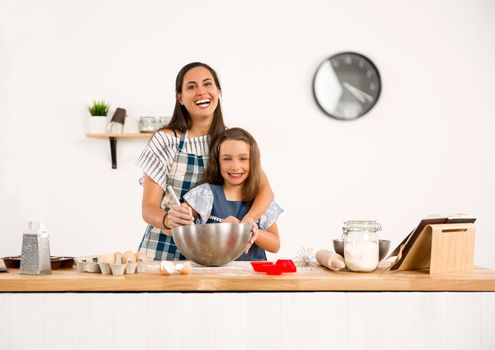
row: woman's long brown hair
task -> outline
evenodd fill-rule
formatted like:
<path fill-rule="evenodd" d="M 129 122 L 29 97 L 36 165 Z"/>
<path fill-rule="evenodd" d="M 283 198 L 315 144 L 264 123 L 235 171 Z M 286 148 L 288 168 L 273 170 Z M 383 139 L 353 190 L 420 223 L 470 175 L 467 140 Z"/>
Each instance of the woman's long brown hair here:
<path fill-rule="evenodd" d="M 200 183 L 206 183 L 220 185 L 224 185 L 224 180 L 221 174 L 219 156 L 220 158 L 220 148 L 223 142 L 230 140 L 242 141 L 248 144 L 250 149 L 249 161 L 250 167 L 248 176 L 243 184 L 242 193 L 242 201 L 247 204 L 251 204 L 260 191 L 261 185 L 260 173 L 261 169 L 260 160 L 260 154 L 258 146 L 254 138 L 246 130 L 239 128 L 231 128 L 223 131 L 214 139 L 210 140 L 212 141 L 209 154 L 209 161 L 203 178 Z"/>
<path fill-rule="evenodd" d="M 197 67 L 205 67 L 212 75 L 217 88 L 221 91 L 221 88 L 219 80 L 215 70 L 205 63 L 197 62 L 193 62 L 184 66 L 179 72 L 176 78 L 175 86 L 176 96 L 176 101 L 172 117 L 169 123 L 165 128 L 179 131 L 183 133 L 190 129 L 192 125 L 192 120 L 185 106 L 180 104 L 178 98 L 179 94 L 182 94 L 182 87 L 186 73 L 190 70 Z M 214 139 L 226 128 L 223 119 L 220 101 L 219 99 L 217 107 L 214 112 L 213 119 L 209 129 L 210 143 L 211 148 L 213 138 Z"/>

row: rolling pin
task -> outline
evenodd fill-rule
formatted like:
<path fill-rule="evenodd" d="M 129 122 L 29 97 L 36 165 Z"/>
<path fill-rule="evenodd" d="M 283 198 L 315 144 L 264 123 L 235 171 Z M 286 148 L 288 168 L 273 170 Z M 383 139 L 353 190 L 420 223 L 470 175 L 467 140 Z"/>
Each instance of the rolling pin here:
<path fill-rule="evenodd" d="M 331 270 L 336 271 L 338 271 L 346 267 L 345 265 L 344 258 L 340 255 L 336 253 L 332 252 L 328 250 L 319 250 L 316 254 L 316 259 L 321 265 L 326 267 Z"/>

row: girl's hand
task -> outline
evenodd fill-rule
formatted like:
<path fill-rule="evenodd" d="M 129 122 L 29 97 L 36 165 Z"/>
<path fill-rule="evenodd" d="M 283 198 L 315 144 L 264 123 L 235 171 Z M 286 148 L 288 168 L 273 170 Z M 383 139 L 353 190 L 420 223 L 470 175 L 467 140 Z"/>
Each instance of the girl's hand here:
<path fill-rule="evenodd" d="M 231 216 L 226 217 L 222 222 L 225 223 L 240 223 L 239 219 L 236 219 L 238 218 Z"/>
<path fill-rule="evenodd" d="M 246 219 L 246 216 L 243 220 L 243 223 L 246 223 L 252 225 L 251 233 L 251 237 L 249 241 L 245 251 L 243 252 L 247 254 L 250 248 L 254 243 L 258 237 L 259 233 L 259 229 L 254 220 L 248 217 Z"/>
<path fill-rule="evenodd" d="M 172 205 L 165 219 L 165 225 L 170 228 L 174 228 L 174 227 L 190 225 L 194 223 L 194 219 L 191 208 L 187 204 L 183 203 L 181 206 L 177 205 Z"/>

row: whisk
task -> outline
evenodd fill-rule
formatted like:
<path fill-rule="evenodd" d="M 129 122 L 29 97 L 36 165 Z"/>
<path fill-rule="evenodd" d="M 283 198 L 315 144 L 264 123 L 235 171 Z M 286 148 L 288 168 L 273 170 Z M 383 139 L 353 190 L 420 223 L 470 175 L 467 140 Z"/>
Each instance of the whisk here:
<path fill-rule="evenodd" d="M 299 266 L 312 268 L 315 264 L 314 262 L 315 256 L 311 247 L 301 247 L 297 252 L 297 257 L 295 260 L 298 265 Z"/>

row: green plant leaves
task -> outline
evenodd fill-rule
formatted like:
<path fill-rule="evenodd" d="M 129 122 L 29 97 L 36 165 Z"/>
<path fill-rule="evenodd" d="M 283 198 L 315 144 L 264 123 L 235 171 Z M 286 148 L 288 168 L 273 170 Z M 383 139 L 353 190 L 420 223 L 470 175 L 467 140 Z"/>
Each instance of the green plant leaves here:
<path fill-rule="evenodd" d="M 110 107 L 109 104 L 102 100 L 100 101 L 93 101 L 92 105 L 88 106 L 89 113 L 93 116 L 106 116 Z"/>

